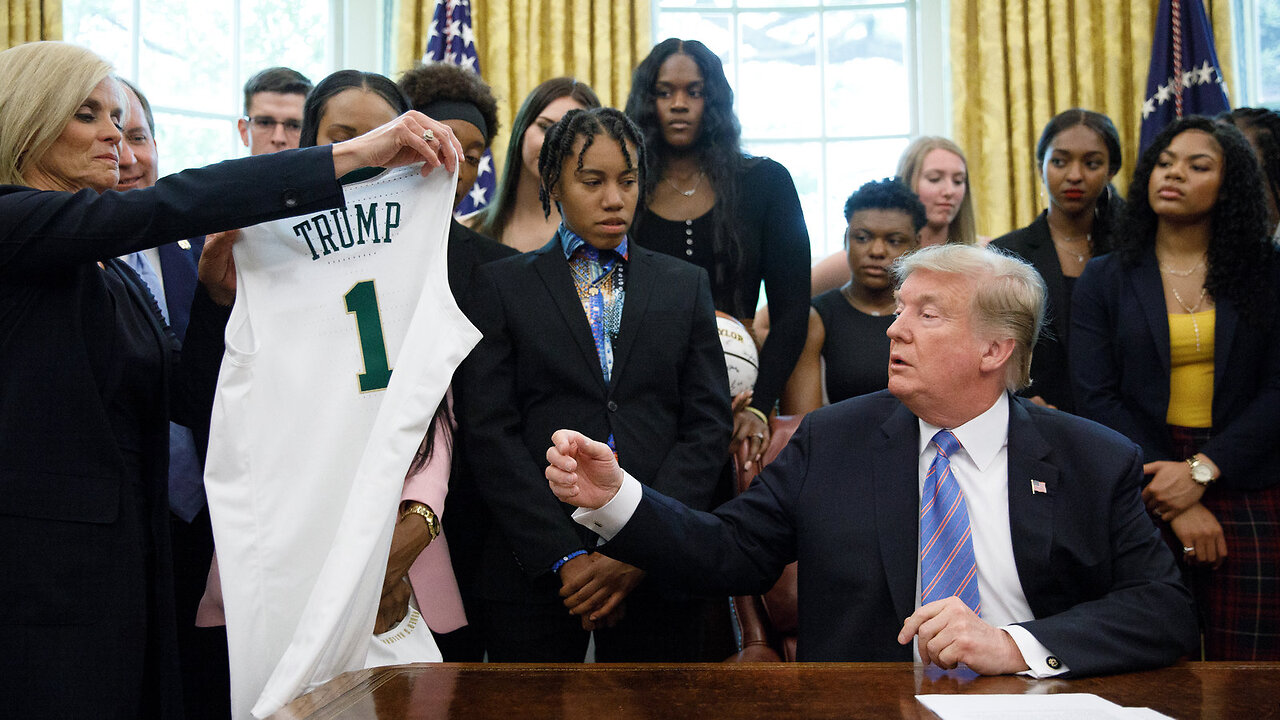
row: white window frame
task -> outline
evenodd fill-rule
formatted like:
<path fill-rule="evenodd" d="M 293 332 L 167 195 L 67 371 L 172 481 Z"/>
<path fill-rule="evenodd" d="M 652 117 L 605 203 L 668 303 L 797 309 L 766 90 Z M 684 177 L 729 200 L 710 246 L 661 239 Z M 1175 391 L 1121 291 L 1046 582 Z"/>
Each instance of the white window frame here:
<path fill-rule="evenodd" d="M 747 13 L 777 12 L 787 14 L 818 13 L 818 38 L 824 38 L 824 12 L 829 11 L 867 10 L 906 7 L 908 21 L 907 77 L 914 90 L 910 97 L 909 126 L 900 133 L 872 136 L 839 136 L 827 134 L 827 103 L 823 103 L 819 134 L 792 138 L 773 136 L 766 138 L 743 135 L 743 144 L 748 147 L 752 142 L 784 143 L 818 143 L 824 148 L 833 142 L 869 141 L 928 135 L 952 136 L 949 0 L 906 0 L 842 4 L 824 4 L 819 0 L 791 5 L 740 6 L 737 0 L 730 0 L 727 5 L 662 7 L 662 0 L 653 0 L 651 15 L 652 38 L 655 43 L 661 41 L 660 15 L 665 14 L 714 14 L 732 16 L 733 50 L 725 69 L 731 86 L 737 89 L 741 64 L 739 15 Z M 833 241 L 825 231 L 825 219 L 833 212 L 826 188 L 829 177 L 825 151 L 820 159 L 822 211 L 820 218 L 806 217 L 815 262 L 825 256 Z M 886 174 L 890 174 L 894 168 L 886 168 Z"/>

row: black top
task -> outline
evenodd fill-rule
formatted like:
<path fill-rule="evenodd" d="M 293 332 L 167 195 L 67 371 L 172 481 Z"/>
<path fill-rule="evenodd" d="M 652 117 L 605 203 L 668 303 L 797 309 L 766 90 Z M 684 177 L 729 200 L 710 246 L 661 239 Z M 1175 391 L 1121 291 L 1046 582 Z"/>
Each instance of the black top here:
<path fill-rule="evenodd" d="M 803 214 L 792 178 L 783 166 L 769 158 L 745 158 L 738 181 L 739 198 L 736 213 L 743 256 L 739 275 L 718 282 L 713 249 L 714 214 L 723 210 L 719 205 L 697 219 L 672 221 L 645 209 L 637 219 L 631 236 L 638 245 L 692 262 L 708 271 L 716 309 L 747 320 L 754 318 L 763 280 L 770 308 L 771 329 L 760 354 L 760 367 L 751 405 L 768 414 L 775 406 L 800 354 L 806 340 L 810 281 L 810 245 Z"/>
<path fill-rule="evenodd" d="M 1047 213 L 1043 212 L 1028 226 L 1014 231 L 992 241 L 992 245 L 1012 252 L 1030 263 L 1044 279 L 1047 291 L 1046 315 L 1045 322 L 1033 351 L 1031 370 L 1032 384 L 1018 394 L 1028 397 L 1039 396 L 1051 405 L 1068 412 L 1074 412 L 1075 405 L 1070 378 L 1068 354 L 1069 315 L 1072 285 L 1066 282 L 1048 226 Z"/>
<path fill-rule="evenodd" d="M 890 345 L 886 331 L 895 319 L 893 315 L 875 316 L 864 313 L 851 305 L 838 288 L 815 296 L 811 302 L 824 323 L 825 335 L 822 352 L 825 367 L 824 380 L 827 402 L 833 403 L 886 388 Z"/>

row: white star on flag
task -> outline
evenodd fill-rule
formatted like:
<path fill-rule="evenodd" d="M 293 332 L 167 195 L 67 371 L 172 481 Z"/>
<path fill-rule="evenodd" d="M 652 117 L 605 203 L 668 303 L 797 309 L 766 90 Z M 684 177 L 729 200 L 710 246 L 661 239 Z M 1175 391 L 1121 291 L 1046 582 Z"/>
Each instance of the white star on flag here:
<path fill-rule="evenodd" d="M 470 46 L 474 45 L 475 34 L 472 26 L 470 24 L 462 26 L 460 34 L 463 41 L 466 46 Z"/>
<path fill-rule="evenodd" d="M 1143 116 L 1144 120 L 1150 115 L 1155 112 L 1156 107 L 1153 98 L 1147 98 L 1143 105 Z"/>
<path fill-rule="evenodd" d="M 1161 105 L 1168 101 L 1170 96 L 1170 92 L 1167 85 L 1161 85 L 1158 90 L 1155 97 L 1157 101 Z"/>
<path fill-rule="evenodd" d="M 477 177 L 480 177 L 488 173 L 492 172 L 491 164 L 492 156 L 488 154 L 482 156 L 477 173 Z"/>
<path fill-rule="evenodd" d="M 1196 72 L 1198 84 L 1207 84 L 1213 82 L 1213 77 L 1215 69 L 1207 60 L 1203 64 Z"/>
<path fill-rule="evenodd" d="M 486 189 L 477 183 L 468 194 L 468 195 L 476 205 L 483 205 L 486 201 Z"/>

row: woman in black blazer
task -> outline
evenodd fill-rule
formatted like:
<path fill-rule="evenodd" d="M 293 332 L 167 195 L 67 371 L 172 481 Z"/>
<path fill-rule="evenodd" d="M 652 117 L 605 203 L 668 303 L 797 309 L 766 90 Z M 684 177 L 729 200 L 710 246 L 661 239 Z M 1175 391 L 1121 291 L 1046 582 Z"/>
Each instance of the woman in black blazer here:
<path fill-rule="evenodd" d="M 1125 434 L 1142 447 L 1149 482 L 1143 494 L 1149 509 L 1168 526 L 1186 566 L 1202 614 L 1205 660 L 1280 660 L 1280 446 L 1275 439 L 1280 423 L 1280 267 L 1267 236 L 1267 208 L 1258 167 L 1249 144 L 1236 128 L 1193 116 L 1171 124 L 1141 157 L 1128 198 L 1126 231 L 1117 237 L 1116 252 L 1093 260 L 1079 280 L 1074 297 L 1070 351 L 1078 412 Z"/>
<path fill-rule="evenodd" d="M 459 152 L 448 128 L 413 113 L 362 138 L 342 145 L 238 160 L 161 179 L 153 188 L 115 193 L 121 161 L 130 162 L 120 129 L 127 104 L 109 64 L 82 47 L 41 41 L 0 52 L 0 403 L 0 661 L 5 715 L 15 717 L 155 718 L 181 716 L 168 540 L 167 473 L 168 419 L 191 423 L 209 403 L 222 351 L 221 328 L 229 306 L 235 291 L 216 282 L 233 275 L 226 239 L 206 243 L 200 266 L 202 285 L 193 304 L 181 366 L 175 342 L 146 286 L 117 256 L 185 238 L 338 206 L 344 201 L 337 177 L 365 165 L 400 165 L 427 158 L 427 167 L 455 163 Z"/>
<path fill-rule="evenodd" d="M 1068 357 L 1071 295 L 1076 282 L 1090 258 L 1111 250 L 1114 223 L 1123 205 L 1109 183 L 1121 166 L 1120 136 L 1110 118 L 1099 113 L 1077 108 L 1058 114 L 1047 123 L 1036 146 L 1035 159 L 1049 205 L 1030 225 L 998 238 L 991 244 L 1014 253 L 1033 265 L 1045 280 L 1047 289 L 1046 328 L 1042 331 L 1032 354 L 1032 385 L 1019 393 L 1034 401 L 1070 412 L 1074 412 Z"/>

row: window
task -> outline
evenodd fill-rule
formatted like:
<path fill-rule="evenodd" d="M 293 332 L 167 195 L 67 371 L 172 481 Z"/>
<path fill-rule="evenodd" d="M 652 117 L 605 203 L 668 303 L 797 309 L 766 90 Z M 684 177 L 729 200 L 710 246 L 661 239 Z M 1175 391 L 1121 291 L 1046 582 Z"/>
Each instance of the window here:
<path fill-rule="evenodd" d="M 296 69 L 316 82 L 339 66 L 379 70 L 387 64 L 380 55 L 381 0 L 330 0 L 326 2 L 279 2 L 275 0 L 231 0 L 224 2 L 157 0 L 63 0 L 64 40 L 86 46 L 113 63 L 118 73 L 135 82 L 147 95 L 154 113 L 161 175 L 246 154 L 234 121 L 243 114 L 243 83 L 254 73 L 268 66 L 283 65 Z"/>
<path fill-rule="evenodd" d="M 1280 0 L 1236 0 L 1232 7 L 1233 25 L 1233 45 L 1235 49 L 1237 73 L 1240 80 L 1236 85 L 1240 92 L 1240 97 L 1231 98 L 1233 106 L 1263 106 L 1275 109 L 1280 108 Z"/>
<path fill-rule="evenodd" d="M 853 0 L 657 0 L 654 15 L 654 41 L 675 37 L 700 40 L 720 56 L 735 94 L 735 106 L 742 128 L 745 151 L 774 158 L 788 168 L 796 183 L 809 231 L 815 260 L 842 247 L 844 202 L 863 182 L 892 175 L 900 155 L 913 136 L 923 133 L 949 134 L 946 101 L 928 103 L 928 114 L 919 100 L 926 91 L 934 99 L 945 99 L 945 39 L 940 0 L 877 2 Z"/>

